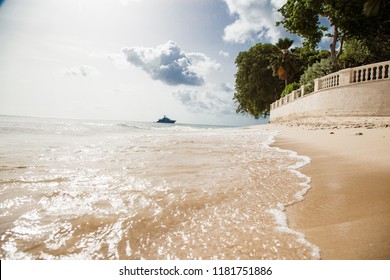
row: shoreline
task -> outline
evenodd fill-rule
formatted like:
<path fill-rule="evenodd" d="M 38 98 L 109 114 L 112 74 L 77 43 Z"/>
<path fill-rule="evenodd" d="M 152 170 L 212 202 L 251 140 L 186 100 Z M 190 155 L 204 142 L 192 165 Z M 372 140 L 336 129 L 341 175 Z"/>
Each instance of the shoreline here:
<path fill-rule="evenodd" d="M 271 124 L 259 126 L 261 129 L 276 130 L 280 132 L 272 146 L 297 152 L 300 156 L 308 156 L 312 162 L 298 170 L 310 178 L 311 189 L 306 193 L 304 200 L 286 207 L 286 214 L 288 218 L 289 227 L 293 230 L 304 233 L 306 240 L 320 248 L 321 259 L 328 260 L 356 259 L 369 260 L 390 259 L 390 130 L 390 122 L 388 118 L 379 118 L 365 124 L 358 119 L 353 122 L 349 120 L 321 122 L 312 121 L 305 123 Z"/>

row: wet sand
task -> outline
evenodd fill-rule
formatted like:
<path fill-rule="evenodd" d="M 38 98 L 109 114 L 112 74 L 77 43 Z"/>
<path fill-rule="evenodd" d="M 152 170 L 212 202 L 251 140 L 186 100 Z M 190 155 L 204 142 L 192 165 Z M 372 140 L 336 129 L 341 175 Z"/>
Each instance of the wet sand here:
<path fill-rule="evenodd" d="M 330 260 L 355 259 L 369 260 L 390 259 L 390 124 L 389 117 L 369 122 L 359 120 L 330 122 L 322 121 L 321 123 L 309 122 L 304 125 L 290 124 L 279 124 L 265 125 L 262 129 L 275 129 L 281 132 L 273 145 L 285 149 L 296 151 L 300 155 L 309 156 L 312 160 L 310 164 L 304 167 L 299 171 L 311 177 L 311 188 L 303 201 L 290 206 L 286 209 L 290 228 L 303 232 L 308 241 L 318 246 L 321 251 L 321 258 Z"/>

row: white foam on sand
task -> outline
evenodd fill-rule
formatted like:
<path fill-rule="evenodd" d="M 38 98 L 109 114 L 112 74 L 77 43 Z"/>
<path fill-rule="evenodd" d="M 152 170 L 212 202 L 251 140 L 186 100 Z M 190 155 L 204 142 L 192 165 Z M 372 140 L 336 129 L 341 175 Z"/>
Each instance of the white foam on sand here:
<path fill-rule="evenodd" d="M 306 240 L 305 235 L 301 232 L 296 231 L 290 228 L 289 229 L 288 218 L 285 212 L 285 207 L 296 203 L 304 199 L 304 195 L 308 192 L 311 187 L 310 185 L 311 178 L 300 172 L 299 169 L 311 163 L 310 157 L 298 155 L 295 151 L 288 150 L 284 150 L 277 147 L 271 147 L 274 149 L 278 151 L 278 152 L 287 153 L 289 157 L 293 158 L 296 162 L 296 163 L 288 167 L 288 171 L 294 174 L 299 178 L 304 179 L 304 181 L 298 184 L 303 188 L 294 194 L 295 201 L 285 205 L 279 203 L 276 208 L 269 209 L 267 212 L 273 216 L 275 221 L 278 225 L 275 229 L 277 231 L 295 235 L 297 242 L 305 246 L 309 247 L 312 251 L 311 256 L 315 259 L 320 259 L 320 249 L 315 245 Z M 273 136 L 271 140 L 267 142 L 267 145 L 270 145 L 274 143 L 274 138 L 280 133 L 276 132 Z"/>

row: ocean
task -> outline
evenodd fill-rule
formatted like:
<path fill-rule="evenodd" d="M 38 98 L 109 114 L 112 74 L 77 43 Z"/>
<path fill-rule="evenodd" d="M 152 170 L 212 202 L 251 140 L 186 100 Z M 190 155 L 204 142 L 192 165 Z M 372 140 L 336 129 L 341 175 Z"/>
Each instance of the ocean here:
<path fill-rule="evenodd" d="M 193 260 L 312 259 L 320 258 L 319 249 L 305 239 L 304 235 L 289 228 L 287 218 L 284 212 L 286 206 L 301 201 L 309 188 L 309 178 L 299 172 L 299 168 L 310 162 L 309 158 L 270 146 L 278 132 L 256 127 L 227 127 L 175 124 L 163 124 L 134 122 L 70 120 L 0 116 L 0 259 L 73 259 L 91 260 L 100 259 Z"/>

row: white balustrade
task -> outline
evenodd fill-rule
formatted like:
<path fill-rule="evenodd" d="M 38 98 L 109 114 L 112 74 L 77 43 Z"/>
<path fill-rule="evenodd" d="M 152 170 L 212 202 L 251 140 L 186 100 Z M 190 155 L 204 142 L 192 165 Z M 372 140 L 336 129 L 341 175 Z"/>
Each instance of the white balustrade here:
<path fill-rule="evenodd" d="M 345 86 L 358 83 L 365 82 L 370 82 L 382 80 L 389 79 L 389 69 L 390 61 L 386 61 L 384 62 L 376 63 L 353 68 L 344 69 L 339 71 L 314 80 L 314 93 L 319 91 L 341 86 Z M 283 97 L 271 104 L 271 109 L 275 109 L 283 105 L 303 97 L 304 95 L 304 86 L 301 86 L 301 88 L 292 92 L 284 97 Z"/>
<path fill-rule="evenodd" d="M 351 83 L 356 83 L 368 81 L 373 81 L 378 80 L 389 79 L 389 66 L 390 62 L 388 61 L 386 62 L 377 63 L 359 67 L 353 68 L 352 71 Z"/>

